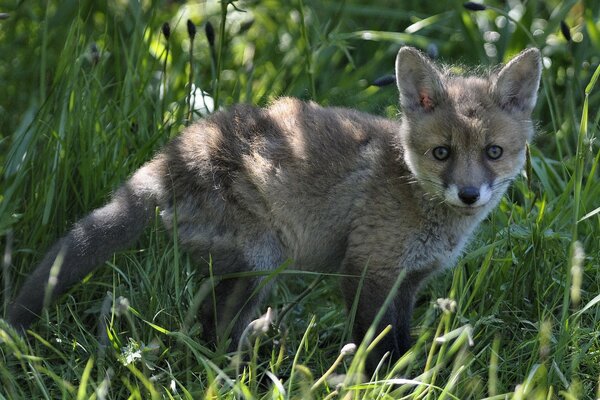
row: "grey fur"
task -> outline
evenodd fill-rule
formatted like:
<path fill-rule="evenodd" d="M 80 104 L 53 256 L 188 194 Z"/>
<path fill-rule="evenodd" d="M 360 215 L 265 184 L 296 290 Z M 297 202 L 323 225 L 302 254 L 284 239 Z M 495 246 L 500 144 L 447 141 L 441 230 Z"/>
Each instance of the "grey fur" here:
<path fill-rule="evenodd" d="M 416 50 L 404 47 L 397 56 L 397 80 L 405 113 L 399 122 L 341 108 L 326 108 L 284 97 L 264 110 L 243 104 L 213 115 L 184 131 L 117 191 L 109 203 L 78 222 L 71 231 L 53 247 L 33 273 L 9 308 L 8 321 L 18 328 L 26 329 L 46 304 L 80 280 L 114 252 L 131 244 L 151 219 L 157 206 L 166 229 L 171 230 L 177 217 L 178 238 L 185 249 L 198 261 L 211 257 L 217 274 L 254 270 L 273 270 L 290 258 L 296 268 L 325 272 L 344 273 L 342 290 L 349 306 L 353 303 L 365 268 L 366 273 L 358 303 L 354 335 L 361 340 L 401 270 L 407 274 L 379 326 L 393 325 L 393 332 L 376 348 L 369 361 L 371 368 L 387 350 L 397 359 L 410 345 L 409 327 L 415 294 L 423 280 L 432 272 L 453 264 L 478 223 L 492 210 L 524 163 L 525 144 L 534 131 L 528 115 L 535 101 L 541 67 L 538 50 L 525 51 L 498 73 L 485 77 L 459 77 L 443 72 Z M 216 286 L 218 323 L 212 314 L 212 305 L 201 306 L 201 316 L 211 339 L 217 339 L 235 313 L 241 309 L 259 282 L 255 279 L 225 281 Z M 482 189 L 491 198 L 483 204 L 454 204 L 447 199 L 463 187 Z M 503 145 L 505 157 L 492 162 L 481 155 L 488 144 Z M 232 338 L 237 339 L 251 318 L 252 303 L 233 327 Z M 447 163 L 432 159 L 431 150 L 443 143 L 453 152 Z"/>

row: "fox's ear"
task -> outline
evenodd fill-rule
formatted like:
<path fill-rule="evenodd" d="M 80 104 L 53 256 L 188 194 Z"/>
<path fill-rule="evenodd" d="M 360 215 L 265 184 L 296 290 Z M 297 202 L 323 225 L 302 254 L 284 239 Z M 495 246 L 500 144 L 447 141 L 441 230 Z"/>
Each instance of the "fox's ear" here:
<path fill-rule="evenodd" d="M 539 49 L 531 48 L 520 53 L 501 69 L 492 88 L 493 95 L 498 103 L 503 109 L 513 112 L 531 113 L 536 103 L 542 68 L 541 55 Z"/>
<path fill-rule="evenodd" d="M 402 107 L 405 112 L 412 112 L 419 111 L 428 112 L 433 111 L 443 98 L 444 89 L 441 80 L 440 73 L 429 59 L 419 51 L 410 47 L 402 47 L 398 53 L 396 60 L 396 79 L 400 95 L 400 102 Z"/>

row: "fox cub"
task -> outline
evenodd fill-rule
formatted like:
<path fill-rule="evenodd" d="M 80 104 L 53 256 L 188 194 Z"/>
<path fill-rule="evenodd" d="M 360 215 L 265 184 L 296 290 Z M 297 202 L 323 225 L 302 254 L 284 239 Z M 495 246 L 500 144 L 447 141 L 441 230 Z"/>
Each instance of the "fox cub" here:
<path fill-rule="evenodd" d="M 133 244 L 158 209 L 167 232 L 176 227 L 180 243 L 205 271 L 210 258 L 216 275 L 247 271 L 270 271 L 291 259 L 295 268 L 321 272 L 337 272 L 343 275 L 341 289 L 349 308 L 358 299 L 353 335 L 360 342 L 399 276 L 404 276 L 377 326 L 379 330 L 391 324 L 392 330 L 369 356 L 371 366 L 389 351 L 393 361 L 410 347 L 409 327 L 416 290 L 429 274 L 453 264 L 476 227 L 496 205 L 525 162 L 526 144 L 534 132 L 530 116 L 536 100 L 541 72 L 541 57 L 537 48 L 523 51 L 502 68 L 485 76 L 460 76 L 435 65 L 418 50 L 404 46 L 397 55 L 396 72 L 402 115 L 398 122 L 344 108 L 327 108 L 285 97 L 262 109 L 239 104 L 187 128 L 113 194 L 110 202 L 74 224 L 73 229 L 54 245 L 35 269 L 8 310 L 8 320 L 16 329 L 26 329 L 47 305 L 109 258 L 113 253 Z M 247 301 L 259 286 L 260 276 L 221 280 L 215 287 L 216 304 L 201 304 L 199 317 L 208 340 L 222 339 L 227 333 L 235 343 L 250 320 L 263 292 Z"/>

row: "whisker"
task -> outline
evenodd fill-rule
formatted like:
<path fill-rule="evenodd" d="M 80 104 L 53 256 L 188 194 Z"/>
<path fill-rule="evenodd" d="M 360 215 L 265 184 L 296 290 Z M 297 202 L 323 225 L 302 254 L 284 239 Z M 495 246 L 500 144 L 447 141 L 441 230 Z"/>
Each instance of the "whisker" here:
<path fill-rule="evenodd" d="M 499 181 L 493 183 L 490 187 L 490 188 L 493 191 L 500 189 L 500 190 L 504 190 L 504 187 L 502 187 L 508 185 L 511 183 L 512 179 L 510 178 L 506 178 Z"/>
<path fill-rule="evenodd" d="M 401 182 L 406 182 L 417 179 L 412 175 L 404 175 L 400 176 L 396 176 L 392 178 L 387 178 L 386 181 L 388 182 L 392 182 L 396 181 Z"/>

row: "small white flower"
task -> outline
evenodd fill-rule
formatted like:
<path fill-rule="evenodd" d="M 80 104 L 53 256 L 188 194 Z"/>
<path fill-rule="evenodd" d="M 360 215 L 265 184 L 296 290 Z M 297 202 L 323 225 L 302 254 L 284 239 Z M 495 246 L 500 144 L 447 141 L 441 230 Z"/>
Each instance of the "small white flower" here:
<path fill-rule="evenodd" d="M 126 314 L 129 311 L 130 303 L 128 299 L 122 296 L 119 296 L 116 300 L 114 307 L 114 311 L 117 316 L 121 316 Z"/>
<path fill-rule="evenodd" d="M 447 298 L 438 298 L 436 301 L 436 306 L 445 313 L 454 313 L 456 310 L 457 304 L 455 300 Z"/>

